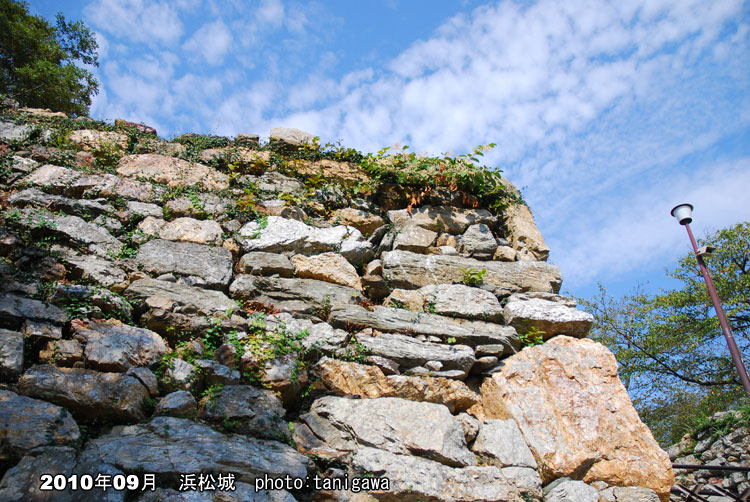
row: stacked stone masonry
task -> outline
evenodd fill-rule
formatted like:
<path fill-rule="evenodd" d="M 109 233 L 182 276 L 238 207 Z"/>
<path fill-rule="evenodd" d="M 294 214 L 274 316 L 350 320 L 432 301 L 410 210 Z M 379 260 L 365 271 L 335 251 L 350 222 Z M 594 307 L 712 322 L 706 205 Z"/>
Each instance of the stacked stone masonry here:
<path fill-rule="evenodd" d="M 674 480 L 669 458 L 639 419 L 617 375 L 615 358 L 605 347 L 586 338 L 593 319 L 560 293 L 560 269 L 546 262 L 549 251 L 527 207 L 518 203 L 494 214 L 468 194 L 441 186 L 414 198 L 416 188 L 380 181 L 355 161 L 306 156 L 314 136 L 294 129 L 275 128 L 267 145 L 248 133 L 231 140 L 185 135 L 171 142 L 157 137 L 154 129 L 123 120 L 111 125 L 80 118 L 74 120 L 40 111 L 7 109 L 0 119 L 1 184 L 0 269 L 0 465 L 0 500 L 339 501 L 544 501 L 667 500 Z M 40 474 L 156 474 L 155 492 L 61 490 L 51 495 L 39 487 Z M 388 479 L 388 486 L 361 492 L 328 487 L 255 491 L 257 479 L 314 477 L 328 479 Z M 235 492 L 179 491 L 185 474 L 233 475 Z"/>

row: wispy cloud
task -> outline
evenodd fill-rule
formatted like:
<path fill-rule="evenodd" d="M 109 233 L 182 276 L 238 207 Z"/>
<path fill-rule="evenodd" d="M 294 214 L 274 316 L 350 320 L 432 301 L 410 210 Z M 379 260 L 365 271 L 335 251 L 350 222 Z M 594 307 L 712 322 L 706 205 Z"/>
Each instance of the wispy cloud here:
<path fill-rule="evenodd" d="M 121 38 L 154 46 L 161 44 L 175 44 L 182 35 L 183 27 L 176 9 L 168 3 L 148 0 L 96 0 L 87 6 L 83 13 L 101 30 Z"/>
<path fill-rule="evenodd" d="M 219 65 L 223 63 L 225 56 L 231 47 L 233 40 L 232 34 L 227 26 L 221 19 L 204 25 L 193 34 L 188 41 L 184 43 L 182 47 L 184 51 L 191 53 L 200 55 L 205 62 L 211 65 Z"/>

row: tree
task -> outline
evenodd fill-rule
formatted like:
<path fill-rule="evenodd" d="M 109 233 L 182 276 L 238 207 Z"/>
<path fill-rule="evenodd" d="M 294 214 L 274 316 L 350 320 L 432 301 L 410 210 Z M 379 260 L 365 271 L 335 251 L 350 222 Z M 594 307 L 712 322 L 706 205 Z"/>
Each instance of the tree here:
<path fill-rule="evenodd" d="M 591 300 L 582 300 L 582 305 L 597 319 L 591 335 L 614 351 L 620 366 L 620 375 L 640 415 L 663 444 L 675 442 L 694 422 L 715 412 L 736 406 L 746 398 L 728 349 L 694 254 L 681 258 L 677 268 L 667 274 L 681 283 L 679 288 L 649 296 L 640 288 L 622 298 L 612 298 L 600 285 L 600 293 Z M 750 223 L 742 222 L 700 240 L 700 245 L 710 244 L 716 247 L 715 253 L 706 260 L 744 361 L 750 361 Z"/>
<path fill-rule="evenodd" d="M 42 17 L 29 15 L 27 2 L 12 0 L 0 0 L 0 92 L 7 94 L 24 106 L 48 108 L 77 115 L 86 115 L 91 102 L 91 96 L 98 92 L 98 83 L 91 72 L 74 64 L 78 62 L 88 65 L 98 66 L 97 43 L 91 30 L 80 21 L 73 23 L 67 22 L 62 14 L 57 14 L 56 25 L 52 26 Z"/>

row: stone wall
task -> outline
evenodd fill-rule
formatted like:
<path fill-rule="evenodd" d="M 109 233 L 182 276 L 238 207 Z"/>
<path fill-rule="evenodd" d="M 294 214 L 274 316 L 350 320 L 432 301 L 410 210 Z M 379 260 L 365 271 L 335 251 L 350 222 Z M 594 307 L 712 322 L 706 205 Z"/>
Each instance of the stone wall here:
<path fill-rule="evenodd" d="M 561 272 L 545 261 L 549 251 L 526 205 L 483 205 L 481 196 L 444 180 L 444 166 L 436 165 L 432 185 L 397 184 L 347 149 L 312 146 L 313 136 L 298 130 L 274 129 L 267 144 L 246 133 L 232 139 L 188 135 L 166 142 L 148 127 L 119 120 L 115 125 L 47 115 L 35 110 L 4 110 L 0 125 L 2 190 L 0 332 L 1 500 L 281 500 L 562 501 L 667 500 L 673 477 L 669 459 L 639 419 L 617 375 L 616 359 L 605 347 L 586 338 L 593 319 L 560 294 Z M 41 491 L 41 473 L 127 475 L 155 474 L 154 491 L 81 490 Z M 189 476 L 233 477 L 236 491 L 182 491 Z M 256 490 L 261 480 L 279 479 L 282 490 Z M 379 159 L 386 168 L 399 158 Z M 348 479 L 348 490 L 331 485 Z"/>
<path fill-rule="evenodd" d="M 747 421 L 740 411 L 720 412 L 711 417 L 706 428 L 695 434 L 688 434 L 678 443 L 670 447 L 667 451 L 674 464 L 689 465 L 727 466 L 750 467 L 750 429 L 747 425 Z M 706 469 L 675 469 L 676 483 L 692 489 L 696 485 L 704 485 L 713 484 L 737 494 L 750 490 L 750 472 L 714 471 Z M 711 502 L 725 502 L 717 497 Z"/>

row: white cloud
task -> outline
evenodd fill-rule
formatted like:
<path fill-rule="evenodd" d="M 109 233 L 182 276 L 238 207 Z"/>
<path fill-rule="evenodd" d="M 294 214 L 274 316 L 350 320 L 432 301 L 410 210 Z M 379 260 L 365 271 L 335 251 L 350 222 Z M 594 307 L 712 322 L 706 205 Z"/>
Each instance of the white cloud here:
<path fill-rule="evenodd" d="M 226 24 L 221 19 L 213 22 L 205 24 L 195 32 L 191 38 L 183 44 L 183 50 L 199 55 L 208 63 L 212 65 L 217 65 L 222 64 L 225 56 L 232 46 L 233 39 L 232 34 Z"/>
<path fill-rule="evenodd" d="M 177 11 L 169 3 L 146 0 L 97 0 L 84 8 L 84 15 L 95 26 L 99 29 L 115 36 L 155 46 L 159 44 L 173 44 L 177 42 L 182 34 L 183 28 Z"/>

